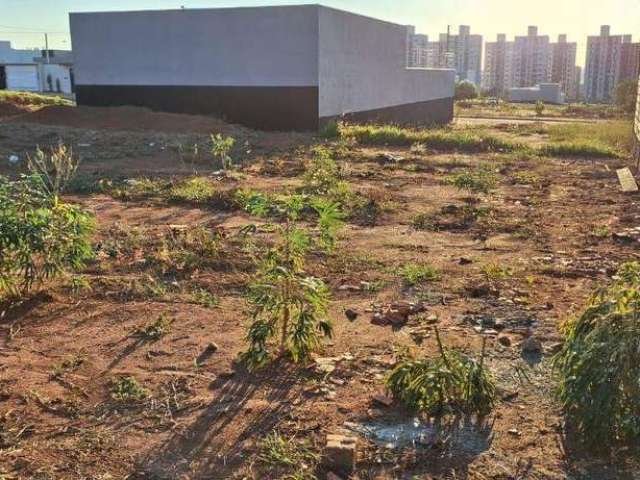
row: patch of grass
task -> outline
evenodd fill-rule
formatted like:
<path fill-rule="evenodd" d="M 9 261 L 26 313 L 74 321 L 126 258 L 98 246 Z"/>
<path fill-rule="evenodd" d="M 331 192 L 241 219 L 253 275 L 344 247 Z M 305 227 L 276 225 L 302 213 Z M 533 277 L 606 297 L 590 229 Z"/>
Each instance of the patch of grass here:
<path fill-rule="evenodd" d="M 633 125 L 631 121 L 625 120 L 619 120 L 615 121 L 611 121 L 592 123 L 566 123 L 550 125 L 547 132 L 552 143 L 586 143 L 603 148 L 608 147 L 617 152 L 631 152 L 633 145 Z"/>
<path fill-rule="evenodd" d="M 170 199 L 174 201 L 195 204 L 204 204 L 210 202 L 216 195 L 216 190 L 212 182 L 208 179 L 204 177 L 196 177 L 180 182 L 171 188 L 169 195 Z"/>
<path fill-rule="evenodd" d="M 430 265 L 424 264 L 409 263 L 402 266 L 398 271 L 398 273 L 408 285 L 413 286 L 430 281 L 437 281 L 440 277 L 439 271 L 434 267 Z"/>
<path fill-rule="evenodd" d="M 150 395 L 149 391 L 141 385 L 134 377 L 129 376 L 125 376 L 117 379 L 112 382 L 110 390 L 110 395 L 112 399 L 120 403 L 137 403 L 142 401 L 149 397 Z"/>
<path fill-rule="evenodd" d="M 175 319 L 163 313 L 155 321 L 140 329 L 138 329 L 134 332 L 133 336 L 144 341 L 157 341 L 169 332 Z"/>
<path fill-rule="evenodd" d="M 482 267 L 482 272 L 486 279 L 491 282 L 495 282 L 507 280 L 513 276 L 513 271 L 510 267 L 499 264 L 500 263 L 488 263 Z"/>
<path fill-rule="evenodd" d="M 211 309 L 218 307 L 220 302 L 219 298 L 215 295 L 207 290 L 203 288 L 195 288 L 191 293 L 191 299 L 192 303 Z"/>
<path fill-rule="evenodd" d="M 520 172 L 515 172 L 512 176 L 514 183 L 520 185 L 529 185 L 536 186 L 540 184 L 541 180 L 540 176 L 533 172 L 527 171 L 518 171 Z"/>
<path fill-rule="evenodd" d="M 140 200 L 144 200 L 152 198 L 164 198 L 171 187 L 170 182 L 160 179 L 140 178 L 138 179 L 128 179 L 118 182 L 107 181 L 103 183 L 104 191 L 116 199 L 125 201 Z"/>
<path fill-rule="evenodd" d="M 59 364 L 54 367 L 52 374 L 53 377 L 59 377 L 65 373 L 75 371 L 84 363 L 85 359 L 83 356 L 74 355 L 69 357 L 64 360 Z"/>
<path fill-rule="evenodd" d="M 341 136 L 353 138 L 361 144 L 370 145 L 409 146 L 418 143 L 429 149 L 442 152 L 457 152 L 475 153 L 499 151 L 504 152 L 510 152 L 518 150 L 526 150 L 526 146 L 516 143 L 488 134 L 477 134 L 467 131 L 454 131 L 442 129 L 411 129 L 390 125 L 375 126 L 371 125 L 345 125 L 341 130 Z"/>
<path fill-rule="evenodd" d="M 21 92 L 5 90 L 0 90 L 0 102 L 5 102 L 23 106 L 33 106 L 37 107 L 54 105 L 65 106 L 72 106 L 73 102 L 60 96 L 52 96 L 44 95 L 28 92 Z"/>
<path fill-rule="evenodd" d="M 330 121 L 323 124 L 318 133 L 321 138 L 331 139 L 338 138 L 340 134 L 341 123 L 337 121 Z"/>
<path fill-rule="evenodd" d="M 595 142 L 583 141 L 576 141 L 574 142 L 568 142 L 547 144 L 539 148 L 540 152 L 543 156 L 563 158 L 582 158 L 587 159 L 610 158 L 619 158 L 620 154 L 612 148 Z"/>
<path fill-rule="evenodd" d="M 447 183 L 453 185 L 459 189 L 466 190 L 477 193 L 488 193 L 496 188 L 497 182 L 497 176 L 489 167 L 482 167 L 474 170 L 467 170 L 451 176 L 447 179 Z"/>
<path fill-rule="evenodd" d="M 284 437 L 279 433 L 274 431 L 267 436 L 259 445 L 260 450 L 258 456 L 260 463 L 273 469 L 283 469 L 288 471 L 288 475 L 280 478 L 303 479 L 311 480 L 316 478 L 312 473 L 313 466 L 319 461 L 319 455 L 312 450 L 306 443 L 298 442 L 293 439 Z"/>

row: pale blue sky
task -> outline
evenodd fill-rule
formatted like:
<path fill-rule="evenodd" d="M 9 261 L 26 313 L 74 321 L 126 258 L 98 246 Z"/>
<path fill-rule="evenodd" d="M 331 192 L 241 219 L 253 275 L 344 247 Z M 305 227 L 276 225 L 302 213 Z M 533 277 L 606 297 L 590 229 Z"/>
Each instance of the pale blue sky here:
<path fill-rule="evenodd" d="M 634 40 L 640 41 L 640 0 L 328 0 L 312 2 L 284 0 L 0 0 L 0 40 L 11 40 L 16 47 L 43 47 L 43 32 L 50 32 L 50 45 L 55 48 L 69 48 L 68 15 L 69 11 L 127 10 L 177 8 L 183 5 L 188 8 L 313 3 L 319 3 L 404 24 L 414 24 L 420 33 L 425 33 L 434 38 L 450 24 L 455 29 L 460 24 L 470 24 L 473 32 L 483 34 L 485 41 L 495 39 L 496 33 L 505 33 L 510 37 L 525 34 L 527 25 L 538 25 L 541 34 L 547 34 L 554 38 L 561 33 L 568 33 L 570 41 L 579 41 L 578 64 L 584 64 L 586 35 L 598 33 L 600 24 L 611 24 L 613 34 L 629 33 L 634 35 Z"/>

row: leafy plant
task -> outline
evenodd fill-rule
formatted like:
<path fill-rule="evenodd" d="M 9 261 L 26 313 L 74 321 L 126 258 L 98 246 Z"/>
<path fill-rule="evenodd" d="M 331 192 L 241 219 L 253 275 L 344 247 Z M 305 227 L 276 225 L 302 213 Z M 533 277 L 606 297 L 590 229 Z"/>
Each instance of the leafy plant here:
<path fill-rule="evenodd" d="M 506 280 L 512 276 L 513 276 L 513 272 L 511 268 L 508 267 L 495 262 L 486 264 L 482 267 L 482 271 L 487 281 L 501 281 Z"/>
<path fill-rule="evenodd" d="M 535 111 L 537 116 L 542 116 L 544 112 L 545 108 L 545 104 L 543 101 L 539 100 L 535 103 L 534 109 Z"/>
<path fill-rule="evenodd" d="M 401 267 L 398 272 L 400 275 L 408 285 L 413 286 L 428 281 L 434 281 L 439 279 L 440 275 L 437 269 L 430 265 L 422 264 L 408 263 Z"/>
<path fill-rule="evenodd" d="M 207 290 L 203 288 L 197 288 L 191 292 L 192 302 L 198 305 L 211 309 L 218 307 L 220 302 L 219 298 L 215 295 Z"/>
<path fill-rule="evenodd" d="M 141 329 L 137 329 L 134 333 L 134 336 L 144 341 L 154 341 L 158 340 L 168 333 L 175 319 L 163 313 L 153 322 Z"/>
<path fill-rule="evenodd" d="M 479 193 L 488 193 L 496 187 L 497 181 L 495 173 L 489 167 L 483 167 L 473 170 L 468 170 L 458 174 L 451 176 L 448 180 L 451 184 L 462 190 L 467 190 Z"/>
<path fill-rule="evenodd" d="M 78 157 L 74 156 L 72 148 L 61 143 L 56 147 L 52 147 L 45 151 L 38 147 L 34 156 L 27 156 L 27 166 L 31 174 L 41 176 L 43 185 L 50 195 L 59 195 L 63 193 L 73 178 L 79 165 L 79 161 Z"/>
<path fill-rule="evenodd" d="M 343 221 L 344 215 L 339 204 L 320 198 L 316 198 L 312 205 L 318 216 L 318 226 L 320 230 L 320 244 L 326 251 L 331 251 L 335 248 L 337 233 L 344 225 Z"/>
<path fill-rule="evenodd" d="M 139 383 L 134 377 L 128 376 L 123 376 L 112 382 L 110 393 L 112 399 L 121 403 L 136 403 L 146 399 L 150 395 L 148 390 L 139 384 Z"/>
<path fill-rule="evenodd" d="M 235 139 L 232 137 L 225 137 L 221 134 L 213 134 L 210 136 L 211 144 L 211 153 L 215 159 L 219 161 L 222 169 L 228 169 L 232 164 L 233 160 L 230 153 L 235 144 Z"/>
<path fill-rule="evenodd" d="M 79 270 L 94 256 L 89 237 L 94 229 L 93 217 L 78 207 L 61 202 L 57 196 L 51 194 L 42 177 L 37 175 L 31 175 L 15 181 L 0 177 L 0 295 L 7 294 L 15 295 L 29 291 L 33 285 L 57 276 L 68 270 Z"/>
<path fill-rule="evenodd" d="M 288 355 L 296 363 L 308 358 L 310 353 L 319 347 L 321 338 L 332 335 L 332 326 L 327 317 L 327 309 L 330 296 L 328 289 L 322 280 L 307 275 L 304 270 L 305 256 L 312 244 L 307 230 L 295 227 L 294 222 L 299 216 L 303 204 L 292 202 L 289 206 L 285 225 L 276 225 L 278 239 L 277 244 L 267 253 L 254 282 L 250 288 L 249 301 L 252 307 L 252 322 L 248 329 L 247 338 L 249 349 L 241 354 L 242 359 L 250 369 L 256 369 L 266 364 L 272 357 L 271 339 L 277 338 L 279 356 Z"/>
<path fill-rule="evenodd" d="M 178 185 L 173 186 L 170 192 L 170 198 L 175 201 L 197 204 L 202 204 L 211 200 L 216 194 L 216 189 L 209 179 L 201 177 L 195 177 L 176 184 Z"/>
<path fill-rule="evenodd" d="M 331 155 L 331 153 L 326 147 L 318 146 L 312 150 L 312 158 L 307 162 L 303 179 L 304 181 L 304 192 L 316 195 L 326 195 L 336 188 L 341 180 L 341 172 L 340 168 Z"/>
<path fill-rule="evenodd" d="M 560 383 L 558 395 L 570 424 L 584 442 L 593 446 L 611 445 L 619 443 L 636 444 L 640 438 L 640 385 L 638 381 L 640 369 L 640 262 L 631 262 L 623 265 L 619 270 L 616 279 L 611 286 L 597 290 L 588 303 L 584 311 L 565 325 L 566 339 L 562 349 L 553 360 L 559 376 Z"/>
<path fill-rule="evenodd" d="M 462 412 L 470 414 L 486 415 L 492 410 L 496 402 L 496 385 L 493 376 L 484 364 L 485 344 L 483 343 L 482 353 L 479 360 L 459 351 L 446 349 L 442 344 L 437 327 L 435 331 L 440 355 L 432 359 L 410 359 L 400 362 L 389 375 L 386 381 L 387 387 L 394 396 L 412 410 L 438 416 L 449 413 Z"/>

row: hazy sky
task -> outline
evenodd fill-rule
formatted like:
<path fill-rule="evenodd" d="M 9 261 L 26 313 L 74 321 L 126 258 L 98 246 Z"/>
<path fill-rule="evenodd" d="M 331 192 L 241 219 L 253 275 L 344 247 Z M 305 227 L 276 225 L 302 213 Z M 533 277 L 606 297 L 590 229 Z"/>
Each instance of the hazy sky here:
<path fill-rule="evenodd" d="M 613 34 L 632 33 L 635 41 L 640 41 L 640 0 L 326 0 L 322 1 L 250 0 L 0 0 L 0 40 L 11 40 L 16 47 L 42 47 L 44 43 L 43 32 L 50 32 L 50 45 L 54 48 L 71 48 L 68 32 L 68 12 L 73 11 L 148 9 L 178 8 L 183 5 L 188 8 L 313 3 L 318 3 L 405 24 L 415 24 L 420 33 L 425 33 L 434 39 L 450 25 L 456 30 L 458 24 L 471 24 L 472 33 L 480 33 L 488 40 L 494 40 L 497 33 L 505 33 L 510 37 L 525 34 L 527 25 L 538 25 L 541 34 L 547 34 L 554 38 L 561 33 L 568 33 L 570 41 L 579 41 L 578 64 L 584 64 L 586 35 L 598 33 L 600 24 L 611 24 Z"/>

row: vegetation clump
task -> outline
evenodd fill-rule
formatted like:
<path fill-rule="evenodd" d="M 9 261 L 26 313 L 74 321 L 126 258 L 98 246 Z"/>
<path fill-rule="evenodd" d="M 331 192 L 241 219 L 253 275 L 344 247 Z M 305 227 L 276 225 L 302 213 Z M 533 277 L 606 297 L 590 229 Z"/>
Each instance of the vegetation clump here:
<path fill-rule="evenodd" d="M 425 282 L 438 280 L 441 277 L 439 272 L 434 266 L 423 264 L 409 263 L 402 266 L 398 271 L 399 275 L 403 278 L 407 285 L 414 286 Z"/>
<path fill-rule="evenodd" d="M 112 382 L 110 391 L 111 397 L 114 400 L 121 403 L 135 403 L 140 402 L 148 398 L 150 394 L 148 390 L 141 385 L 134 377 L 128 376 L 123 376 Z"/>
<path fill-rule="evenodd" d="M 443 346 L 437 328 L 436 337 L 439 349 L 439 356 L 435 358 L 415 359 L 408 359 L 399 363 L 390 374 L 386 381 L 387 387 L 395 398 L 412 410 L 434 416 L 440 416 L 451 413 L 460 413 L 484 415 L 490 413 L 496 402 L 496 384 L 493 376 L 484 364 L 484 345 L 479 359 L 456 350 L 447 349 Z"/>
<path fill-rule="evenodd" d="M 196 204 L 203 204 L 211 201 L 216 195 L 216 189 L 209 179 L 202 177 L 195 177 L 181 182 L 173 186 L 170 192 L 170 197 L 172 201 Z"/>
<path fill-rule="evenodd" d="M 94 228 L 94 220 L 92 216 L 77 206 L 62 202 L 57 195 L 52 194 L 43 177 L 37 174 L 33 174 L 14 181 L 0 176 L 0 296 L 9 295 L 17 295 L 28 292 L 34 284 L 42 283 L 46 279 L 52 279 L 66 272 L 82 269 L 93 254 L 90 238 Z"/>
<path fill-rule="evenodd" d="M 273 472 L 273 469 L 289 471 L 288 475 L 280 478 L 286 478 L 294 480 L 315 480 L 316 478 L 312 472 L 312 468 L 319 460 L 319 455 L 312 450 L 305 442 L 299 442 L 292 438 L 286 438 L 274 431 L 261 441 L 259 446 L 260 450 L 258 457 L 259 461 Z"/>
<path fill-rule="evenodd" d="M 565 326 L 566 340 L 562 349 L 553 360 L 559 376 L 559 398 L 569 421 L 568 423 L 585 443 L 593 445 L 637 444 L 640 439 L 640 385 L 638 379 L 640 375 L 640 262 L 623 264 L 611 286 L 597 290 L 581 314 L 567 322 Z"/>
<path fill-rule="evenodd" d="M 497 182 L 497 177 L 493 170 L 489 167 L 485 166 L 474 170 L 467 170 L 457 174 L 453 175 L 447 179 L 447 182 L 462 190 L 466 190 L 477 193 L 488 193 L 496 188 Z"/>
<path fill-rule="evenodd" d="M 323 337 L 331 337 L 333 330 L 328 315 L 329 290 L 322 280 L 309 275 L 305 271 L 305 257 L 312 245 L 312 240 L 307 230 L 296 227 L 294 223 L 299 217 L 302 206 L 299 202 L 289 203 L 286 224 L 275 226 L 278 239 L 276 245 L 268 251 L 250 288 L 249 301 L 252 308 L 251 318 L 252 322 L 247 331 L 248 350 L 241 354 L 242 359 L 251 370 L 264 366 L 273 358 L 274 338 L 279 356 L 288 356 L 296 363 L 306 360 L 312 352 L 318 348 Z"/>

